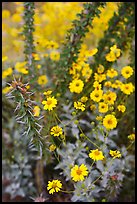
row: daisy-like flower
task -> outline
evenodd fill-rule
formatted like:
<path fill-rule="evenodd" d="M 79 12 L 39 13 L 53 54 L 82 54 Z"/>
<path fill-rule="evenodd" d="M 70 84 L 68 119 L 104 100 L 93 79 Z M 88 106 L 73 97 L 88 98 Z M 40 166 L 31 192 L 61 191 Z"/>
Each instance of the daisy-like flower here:
<path fill-rule="evenodd" d="M 103 91 L 101 90 L 95 90 L 90 93 L 90 97 L 93 101 L 98 102 L 102 99 Z"/>
<path fill-rule="evenodd" d="M 88 52 L 88 56 L 90 57 L 94 55 L 98 52 L 98 49 L 96 48 L 94 49 L 93 49 Z"/>
<path fill-rule="evenodd" d="M 104 103 L 105 102 L 100 102 L 99 105 L 99 112 L 102 113 L 106 113 L 108 110 L 108 104 Z"/>
<path fill-rule="evenodd" d="M 121 52 L 121 50 L 117 48 L 117 45 L 113 45 L 110 49 L 115 55 L 117 57 L 119 57 Z"/>
<path fill-rule="evenodd" d="M 107 54 L 105 58 L 106 58 L 107 61 L 112 62 L 116 60 L 116 57 L 114 53 L 112 52 L 111 52 Z"/>
<path fill-rule="evenodd" d="M 49 149 L 51 152 L 55 150 L 56 148 L 56 146 L 52 144 L 52 145 L 49 146 Z"/>
<path fill-rule="evenodd" d="M 114 69 L 112 68 L 107 71 L 107 76 L 111 78 L 113 78 L 118 75 L 118 72 Z"/>
<path fill-rule="evenodd" d="M 131 83 L 122 84 L 120 87 L 121 91 L 126 94 L 129 95 L 134 91 L 134 87 L 132 83 L 130 82 Z"/>
<path fill-rule="evenodd" d="M 97 67 L 97 71 L 100 75 L 101 74 L 104 72 L 104 66 L 100 64 L 99 65 L 98 69 Z"/>
<path fill-rule="evenodd" d="M 84 96 L 80 99 L 82 103 L 83 103 L 87 102 L 88 98 L 89 97 Z"/>
<path fill-rule="evenodd" d="M 72 92 L 77 93 L 78 93 L 82 92 L 84 85 L 83 81 L 79 79 L 75 79 L 71 82 L 70 82 L 69 86 L 70 92 L 74 93 Z"/>
<path fill-rule="evenodd" d="M 92 152 L 89 153 L 89 157 L 95 161 L 101 160 L 105 159 L 104 158 L 102 151 L 100 151 L 97 149 L 95 150 L 89 150 Z"/>
<path fill-rule="evenodd" d="M 47 189 L 49 192 L 49 194 L 53 194 L 55 192 L 59 192 L 62 187 L 62 185 L 61 181 L 57 180 L 52 180 L 54 181 L 48 181 Z"/>
<path fill-rule="evenodd" d="M 79 109 L 83 111 L 85 110 L 85 105 L 81 102 L 74 102 L 74 107 L 77 109 Z"/>
<path fill-rule="evenodd" d="M 117 109 L 123 113 L 124 111 L 125 113 L 126 107 L 124 105 L 118 105 Z"/>
<path fill-rule="evenodd" d="M 116 150 L 115 151 L 111 150 L 110 151 L 110 155 L 114 158 L 120 158 L 121 156 L 121 155 L 120 151 Z"/>
<path fill-rule="evenodd" d="M 135 140 L 135 134 L 133 134 L 135 133 L 131 134 L 128 136 L 128 140 L 129 139 L 133 141 Z"/>
<path fill-rule="evenodd" d="M 121 73 L 123 77 L 127 79 L 131 76 L 133 75 L 133 70 L 131 66 L 126 66 L 122 68 Z"/>
<path fill-rule="evenodd" d="M 84 179 L 84 177 L 88 175 L 88 171 L 87 167 L 83 164 L 80 165 L 82 166 L 75 165 L 71 170 L 71 174 L 72 180 L 76 181 L 75 182 L 79 181 L 83 181 Z"/>
<path fill-rule="evenodd" d="M 107 114 L 103 120 L 103 124 L 106 128 L 107 129 L 114 129 L 117 125 L 117 120 L 114 115 L 108 114 L 108 116 Z"/>
<path fill-rule="evenodd" d="M 117 97 L 116 93 L 111 91 L 108 91 L 108 92 L 104 94 L 102 98 L 103 98 L 104 102 L 110 105 L 113 105 Z"/>
<path fill-rule="evenodd" d="M 48 80 L 46 76 L 44 75 L 40 76 L 39 76 L 37 81 L 39 85 L 43 85 L 47 84 Z"/>
<path fill-rule="evenodd" d="M 42 103 L 44 106 L 44 110 L 49 110 L 50 111 L 54 109 L 52 108 L 55 108 L 57 104 L 57 100 L 53 97 L 47 97 L 47 100 L 45 101 L 46 100 L 42 101 Z"/>
<path fill-rule="evenodd" d="M 43 94 L 47 96 L 51 95 L 52 91 L 50 90 L 47 91 L 43 93 Z"/>
<path fill-rule="evenodd" d="M 33 110 L 34 116 L 38 117 L 40 114 L 40 110 L 39 106 L 35 106 Z"/>
<path fill-rule="evenodd" d="M 62 129 L 62 128 L 58 126 L 55 126 L 51 128 L 51 130 L 50 134 L 54 136 L 58 136 L 57 137 L 63 134 Z"/>

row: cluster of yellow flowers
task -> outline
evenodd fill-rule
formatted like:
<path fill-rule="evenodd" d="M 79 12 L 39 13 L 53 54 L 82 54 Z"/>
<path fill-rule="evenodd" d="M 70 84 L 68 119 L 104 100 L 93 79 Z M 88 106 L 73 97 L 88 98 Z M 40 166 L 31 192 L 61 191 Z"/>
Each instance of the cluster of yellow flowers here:
<path fill-rule="evenodd" d="M 72 80 L 69 85 L 69 88 L 70 92 L 78 94 L 83 93 L 84 88 L 86 88 L 86 82 L 87 84 L 91 81 L 93 81 L 93 89 L 90 93 L 90 109 L 93 111 L 97 111 L 96 113 L 100 115 L 95 118 L 100 121 L 103 120 L 103 124 L 106 129 L 109 130 L 116 128 L 117 124 L 117 119 L 115 116 L 117 110 L 122 113 L 124 113 L 126 109 L 124 102 L 120 104 L 117 95 L 117 90 L 119 90 L 124 93 L 124 94 L 129 95 L 134 91 L 134 85 L 130 82 L 125 84 L 125 80 L 129 78 L 133 75 L 133 68 L 130 66 L 126 66 L 121 69 L 120 74 L 119 71 L 115 69 L 117 68 L 111 68 L 106 71 L 105 70 L 104 66 L 100 64 L 97 69 L 97 72 L 94 73 L 94 76 L 91 76 L 91 72 L 93 75 L 93 72 L 88 63 L 89 51 L 86 51 L 86 47 L 87 46 L 83 45 L 78 57 L 77 63 L 73 63 L 72 68 L 70 68 L 69 72 L 72 76 Z M 117 45 L 113 45 L 110 49 L 111 50 L 109 54 L 109 55 L 113 55 L 113 60 L 111 61 L 114 61 L 120 56 L 121 50 L 117 48 Z M 86 104 L 81 101 L 76 101 L 78 102 L 74 102 L 74 107 L 83 111 L 85 110 L 86 106 Z M 89 68 L 91 71 L 90 73 L 89 78 L 86 78 L 85 82 L 82 74 L 83 66 L 84 65 L 85 72 L 87 71 L 89 74 Z M 98 53 L 96 49 L 94 49 L 93 54 L 94 54 Z M 122 80 L 118 80 L 118 77 L 122 78 Z M 105 115 L 104 114 L 108 112 L 108 113 L 109 114 Z M 108 60 L 108 57 L 106 57 L 106 60 Z M 87 82 L 86 80 L 87 80 L 91 80 Z M 87 102 L 88 98 L 89 97 L 85 96 L 87 97 Z M 84 50 L 85 52 L 82 51 Z"/>
<path fill-rule="evenodd" d="M 70 172 L 72 180 L 76 182 L 81 181 L 83 181 L 84 180 L 87 175 L 88 177 L 89 172 L 87 166 L 84 164 L 79 165 L 81 166 L 76 165 L 75 164 L 73 168 L 71 168 L 71 172 Z M 47 191 L 48 190 L 49 190 L 49 194 L 54 194 L 52 193 L 57 192 L 61 190 L 62 186 L 62 185 L 61 181 L 57 180 L 51 180 L 53 181 L 48 181 Z M 89 152 L 89 157 L 95 161 L 102 160 L 104 159 L 103 153 L 97 149 L 95 150 L 91 150 L 90 154 Z M 121 155 L 120 151 L 116 150 L 110 150 L 110 155 L 111 155 L 113 159 L 118 158 L 122 157 L 121 156 Z"/>

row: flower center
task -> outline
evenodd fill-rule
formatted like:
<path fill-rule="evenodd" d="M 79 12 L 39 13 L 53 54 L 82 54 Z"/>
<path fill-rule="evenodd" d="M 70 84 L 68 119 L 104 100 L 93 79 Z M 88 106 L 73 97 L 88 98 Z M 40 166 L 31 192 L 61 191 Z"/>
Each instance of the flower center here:
<path fill-rule="evenodd" d="M 76 172 L 79 176 L 82 172 L 79 168 Z"/>
<path fill-rule="evenodd" d="M 57 186 L 56 182 L 55 184 L 54 182 L 52 185 L 52 188 L 56 188 Z"/>
<path fill-rule="evenodd" d="M 108 120 L 108 124 L 112 124 L 112 120 L 110 120 L 112 119 Z"/>
<path fill-rule="evenodd" d="M 79 83 L 76 83 L 77 88 L 79 85 Z"/>
<path fill-rule="evenodd" d="M 99 156 L 100 152 L 99 154 L 99 151 L 96 151 L 95 154 L 97 156 Z"/>
<path fill-rule="evenodd" d="M 96 92 L 95 97 L 99 97 L 99 94 L 97 93 Z"/>
<path fill-rule="evenodd" d="M 47 100 L 47 105 L 51 105 L 52 104 L 52 100 Z"/>

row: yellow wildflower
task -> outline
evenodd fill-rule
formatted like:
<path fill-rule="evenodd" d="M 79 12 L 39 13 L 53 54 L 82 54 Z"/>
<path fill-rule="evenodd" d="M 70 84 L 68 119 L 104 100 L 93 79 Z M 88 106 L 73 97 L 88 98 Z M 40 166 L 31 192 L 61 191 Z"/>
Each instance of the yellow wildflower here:
<path fill-rule="evenodd" d="M 8 86 L 10 87 L 6 87 L 2 89 L 2 93 L 5 94 L 9 92 L 12 88 L 12 86 Z"/>
<path fill-rule="evenodd" d="M 90 110 L 92 111 L 96 110 L 96 106 L 93 104 L 91 105 L 90 106 Z"/>
<path fill-rule="evenodd" d="M 15 69 L 19 72 L 23 73 L 24 74 L 28 74 L 28 71 L 26 67 L 25 69 L 26 63 L 27 62 L 17 62 L 15 65 Z"/>
<path fill-rule="evenodd" d="M 111 150 L 110 151 L 110 155 L 114 158 L 120 158 L 121 156 L 121 155 L 120 151 L 116 150 L 115 151 Z"/>
<path fill-rule="evenodd" d="M 92 71 L 93 70 L 89 68 L 91 67 L 84 67 L 82 70 L 82 76 L 86 78 L 87 80 L 91 77 Z"/>
<path fill-rule="evenodd" d="M 90 97 L 93 101 L 98 102 L 102 99 L 103 91 L 101 90 L 95 90 L 90 93 Z"/>
<path fill-rule="evenodd" d="M 103 117 L 101 116 L 96 116 L 96 120 L 98 121 L 102 121 Z"/>
<path fill-rule="evenodd" d="M 106 74 L 99 74 L 95 73 L 94 75 L 94 79 L 99 82 L 101 83 L 102 81 L 106 80 Z"/>
<path fill-rule="evenodd" d="M 81 164 L 81 166 L 75 165 L 71 170 L 71 174 L 72 180 L 76 181 L 75 182 L 79 181 L 83 181 L 85 176 L 89 175 L 88 174 L 88 170 L 86 166 L 87 165 Z"/>
<path fill-rule="evenodd" d="M 111 78 L 113 78 L 118 75 L 118 73 L 115 69 L 111 68 L 112 69 L 107 70 L 107 76 Z"/>
<path fill-rule="evenodd" d="M 104 102 L 108 104 L 113 105 L 117 97 L 116 93 L 111 91 L 108 91 L 108 92 L 104 94 L 102 98 L 103 98 Z"/>
<path fill-rule="evenodd" d="M 85 110 L 85 105 L 81 102 L 74 102 L 74 107 L 77 109 L 79 109 L 83 111 Z"/>
<path fill-rule="evenodd" d="M 49 149 L 51 152 L 55 150 L 56 148 L 56 146 L 52 144 L 53 145 L 50 145 Z"/>
<path fill-rule="evenodd" d="M 56 51 L 52 51 L 50 54 L 50 59 L 56 61 L 58 61 L 60 58 L 60 53 Z"/>
<path fill-rule="evenodd" d="M 130 82 L 131 83 L 122 84 L 120 87 L 121 91 L 126 94 L 129 95 L 134 91 L 134 87 L 132 83 Z"/>
<path fill-rule="evenodd" d="M 117 57 L 119 57 L 121 52 L 121 50 L 117 48 L 117 45 L 113 45 L 110 49 L 115 55 Z"/>
<path fill-rule="evenodd" d="M 105 58 L 106 58 L 107 61 L 112 62 L 116 60 L 116 57 L 114 53 L 112 52 L 111 52 L 107 54 Z"/>
<path fill-rule="evenodd" d="M 48 80 L 46 76 L 47 75 L 42 75 L 40 76 L 39 76 L 37 81 L 39 85 L 43 85 L 47 84 Z"/>
<path fill-rule="evenodd" d="M 74 93 L 72 92 L 77 93 L 78 93 L 82 92 L 84 85 L 83 81 L 79 79 L 75 79 L 71 82 L 70 82 L 69 86 L 70 92 Z"/>
<path fill-rule="evenodd" d="M 3 56 L 2 58 L 2 62 L 6 61 L 8 58 L 7 56 Z"/>
<path fill-rule="evenodd" d="M 135 139 L 135 134 L 133 133 L 134 134 L 131 134 L 127 137 L 131 140 L 134 141 Z"/>
<path fill-rule="evenodd" d="M 54 109 L 52 108 L 55 108 L 57 104 L 57 100 L 53 97 L 47 97 L 47 100 L 45 101 L 46 100 L 42 101 L 42 103 L 44 106 L 44 110 L 49 110 L 50 111 Z"/>
<path fill-rule="evenodd" d="M 3 79 L 12 74 L 13 71 L 11 67 L 8 68 L 2 72 L 2 79 Z"/>
<path fill-rule="evenodd" d="M 97 149 L 95 150 L 89 150 L 92 152 L 89 153 L 89 157 L 95 161 L 101 160 L 105 159 L 104 158 L 102 151 L 100 151 Z"/>
<path fill-rule="evenodd" d="M 121 73 L 123 77 L 127 79 L 131 76 L 132 76 L 133 72 L 133 68 L 130 66 L 126 66 L 122 68 Z"/>
<path fill-rule="evenodd" d="M 118 105 L 117 109 L 123 113 L 124 111 L 125 113 L 126 107 L 124 105 Z"/>
<path fill-rule="evenodd" d="M 51 128 L 51 130 L 50 134 L 56 137 L 57 135 L 57 137 L 63 134 L 62 129 L 62 128 L 58 126 L 55 126 Z"/>
<path fill-rule="evenodd" d="M 47 91 L 43 93 L 43 94 L 47 96 L 51 95 L 52 91 L 50 90 Z"/>
<path fill-rule="evenodd" d="M 104 72 L 104 66 L 100 64 L 99 65 L 98 69 L 97 67 L 97 71 L 100 75 L 101 74 Z"/>
<path fill-rule="evenodd" d="M 83 103 L 87 102 L 88 98 L 89 97 L 84 96 L 79 100 Z"/>
<path fill-rule="evenodd" d="M 114 115 L 108 114 L 108 116 L 107 114 L 103 120 L 103 124 L 106 128 L 107 129 L 114 129 L 117 125 L 117 120 Z"/>
<path fill-rule="evenodd" d="M 61 191 L 59 190 L 62 188 L 62 184 L 61 181 L 57 180 L 51 180 L 53 181 L 48 181 L 47 191 L 48 190 L 49 190 L 49 194 L 53 194 L 55 192 Z"/>
<path fill-rule="evenodd" d="M 38 117 L 40 114 L 40 110 L 39 106 L 35 106 L 33 110 L 34 116 Z"/>
<path fill-rule="evenodd" d="M 102 113 L 106 113 L 108 110 L 108 104 L 104 103 L 105 102 L 100 102 L 99 105 L 99 112 Z"/>
<path fill-rule="evenodd" d="M 111 81 L 106 81 L 104 84 L 104 86 L 109 87 L 111 87 L 112 84 Z"/>
<path fill-rule="evenodd" d="M 89 50 L 87 54 L 88 57 L 90 57 L 94 55 L 98 52 L 98 49 L 96 47 L 95 49 Z"/>

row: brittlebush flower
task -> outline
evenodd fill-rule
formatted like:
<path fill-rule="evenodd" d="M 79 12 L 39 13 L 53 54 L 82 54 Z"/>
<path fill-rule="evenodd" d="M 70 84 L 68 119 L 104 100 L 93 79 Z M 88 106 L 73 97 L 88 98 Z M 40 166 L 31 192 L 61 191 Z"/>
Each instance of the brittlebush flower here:
<path fill-rule="evenodd" d="M 83 181 L 84 179 L 84 177 L 88 175 L 88 171 L 87 167 L 83 164 L 81 166 L 75 165 L 71 170 L 71 174 L 72 180 L 76 181 L 75 182 L 79 181 Z"/>
<path fill-rule="evenodd" d="M 89 150 L 92 152 L 89 153 L 89 157 L 95 161 L 101 160 L 105 159 L 104 158 L 102 151 L 100 151 L 97 149 L 95 150 Z"/>
<path fill-rule="evenodd" d="M 107 129 L 114 129 L 117 125 L 117 120 L 114 115 L 108 114 L 108 116 L 107 114 L 103 120 L 103 124 L 106 128 Z"/>
<path fill-rule="evenodd" d="M 117 48 L 117 45 L 113 45 L 110 49 L 110 54 L 109 52 L 106 56 L 106 60 L 110 62 L 113 62 L 114 61 L 120 56 L 121 50 Z"/>
<path fill-rule="evenodd" d="M 104 66 L 100 64 L 98 68 L 97 67 L 97 71 L 100 75 L 101 74 L 104 72 Z"/>
<path fill-rule="evenodd" d="M 71 82 L 70 82 L 69 86 L 70 92 L 74 93 L 72 92 L 77 93 L 78 93 L 82 92 L 84 85 L 83 81 L 79 79 L 75 79 Z"/>
<path fill-rule="evenodd" d="M 130 82 L 131 83 L 122 84 L 120 87 L 121 91 L 125 94 L 129 95 L 134 91 L 134 87 L 132 83 Z"/>
<path fill-rule="evenodd" d="M 123 77 L 127 79 L 131 76 L 132 76 L 133 72 L 133 71 L 132 67 L 128 66 L 126 66 L 122 68 L 121 73 Z"/>
<path fill-rule="evenodd" d="M 59 192 L 62 187 L 62 185 L 61 181 L 57 180 L 51 180 L 53 181 L 48 181 L 47 191 L 48 190 L 49 190 L 49 194 L 53 194 L 55 192 Z"/>
<path fill-rule="evenodd" d="M 43 94 L 47 96 L 51 95 L 52 91 L 50 90 L 47 91 L 43 93 Z"/>
<path fill-rule="evenodd" d="M 124 111 L 125 113 L 126 107 L 124 105 L 118 105 L 117 109 L 123 113 Z"/>
<path fill-rule="evenodd" d="M 55 126 L 51 128 L 51 130 L 50 134 L 58 137 L 58 136 L 62 135 L 63 131 L 62 133 L 62 128 L 58 126 Z"/>
<path fill-rule="evenodd" d="M 103 91 L 101 90 L 95 90 L 90 93 L 90 97 L 93 101 L 98 102 L 102 99 Z"/>
<path fill-rule="evenodd" d="M 105 102 L 100 102 L 99 105 L 99 112 L 102 113 L 106 113 L 108 110 L 108 104 L 104 103 Z"/>
<path fill-rule="evenodd" d="M 12 86 L 8 86 L 10 87 L 6 87 L 2 89 L 2 93 L 5 94 L 9 92 L 12 88 Z"/>
<path fill-rule="evenodd" d="M 85 110 L 85 105 L 81 102 L 74 102 L 74 107 L 77 109 L 79 109 L 83 111 Z"/>
<path fill-rule="evenodd" d="M 102 98 L 103 98 L 104 102 L 110 105 L 113 105 L 117 97 L 116 93 L 111 91 L 108 91 L 108 92 L 104 94 Z"/>
<path fill-rule="evenodd" d="M 133 134 L 135 133 L 131 134 L 128 136 L 128 140 L 129 139 L 133 141 L 135 140 L 135 134 Z"/>
<path fill-rule="evenodd" d="M 55 108 L 57 104 L 57 100 L 53 97 L 47 97 L 47 100 L 45 101 L 46 100 L 42 101 L 42 103 L 44 106 L 44 110 L 49 110 L 50 111 L 54 109 L 52 108 Z"/>
<path fill-rule="evenodd" d="M 50 59 L 56 61 L 58 61 L 60 58 L 60 53 L 55 51 L 52 51 L 50 54 Z"/>
<path fill-rule="evenodd" d="M 121 50 L 117 48 L 117 45 L 113 45 L 110 49 L 115 55 L 117 57 L 119 57 L 121 52 Z"/>
<path fill-rule="evenodd" d="M 40 114 L 40 110 L 39 106 L 35 106 L 33 110 L 34 116 L 38 117 Z"/>
<path fill-rule="evenodd" d="M 50 145 L 49 149 L 51 152 L 55 150 L 56 148 L 56 146 L 52 144 L 53 145 Z"/>
<path fill-rule="evenodd" d="M 89 97 L 84 96 L 80 99 L 82 103 L 83 103 L 87 102 L 88 98 Z"/>
<path fill-rule="evenodd" d="M 114 69 L 112 68 L 107 71 L 107 76 L 111 78 L 113 78 L 118 75 L 117 71 Z"/>
<path fill-rule="evenodd" d="M 46 76 L 44 75 L 40 76 L 39 76 L 37 81 L 39 85 L 43 85 L 47 84 L 48 80 Z"/>
<path fill-rule="evenodd" d="M 110 155 L 114 158 L 120 158 L 121 156 L 121 155 L 120 151 L 116 150 L 115 151 L 111 150 L 110 151 Z"/>
<path fill-rule="evenodd" d="M 11 67 L 8 68 L 2 72 L 2 79 L 3 79 L 12 74 L 13 71 Z"/>

